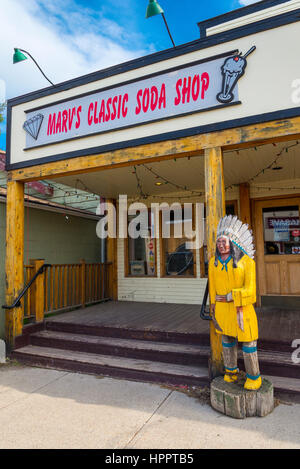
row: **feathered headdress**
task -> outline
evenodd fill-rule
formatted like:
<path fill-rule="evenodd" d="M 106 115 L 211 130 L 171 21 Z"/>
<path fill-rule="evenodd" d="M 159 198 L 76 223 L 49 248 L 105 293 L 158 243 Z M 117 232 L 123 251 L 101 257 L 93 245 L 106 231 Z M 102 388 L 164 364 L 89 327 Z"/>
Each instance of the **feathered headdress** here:
<path fill-rule="evenodd" d="M 220 220 L 218 225 L 217 232 L 217 238 L 223 236 L 227 236 L 242 252 L 248 256 L 253 259 L 255 251 L 253 241 L 253 236 L 252 232 L 247 224 L 243 224 L 243 222 L 239 220 L 237 216 L 227 215 Z"/>

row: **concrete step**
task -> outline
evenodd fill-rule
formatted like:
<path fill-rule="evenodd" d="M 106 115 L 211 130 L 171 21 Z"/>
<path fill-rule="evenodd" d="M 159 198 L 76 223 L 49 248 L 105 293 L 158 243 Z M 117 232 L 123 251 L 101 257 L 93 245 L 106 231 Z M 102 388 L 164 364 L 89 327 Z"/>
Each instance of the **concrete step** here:
<path fill-rule="evenodd" d="M 210 349 L 208 346 L 179 344 L 153 341 L 145 341 L 133 339 L 126 339 L 111 337 L 104 337 L 45 330 L 35 333 L 30 336 L 30 344 L 38 346 L 51 347 L 69 350 L 131 358 L 178 364 L 198 365 L 202 364 L 207 365 L 208 358 L 210 354 Z"/>
<path fill-rule="evenodd" d="M 76 372 L 121 378 L 176 385 L 208 385 L 208 371 L 207 367 L 202 366 L 190 366 L 130 358 L 118 357 L 56 348 L 50 347 L 43 347 L 32 345 L 28 345 L 12 352 L 12 357 L 22 363 L 33 366 L 39 366 Z"/>

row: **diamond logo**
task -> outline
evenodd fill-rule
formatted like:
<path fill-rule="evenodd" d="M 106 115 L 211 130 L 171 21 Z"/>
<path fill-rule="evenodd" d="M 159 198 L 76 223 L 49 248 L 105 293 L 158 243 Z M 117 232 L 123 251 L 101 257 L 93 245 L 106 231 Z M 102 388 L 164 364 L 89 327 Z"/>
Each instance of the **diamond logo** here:
<path fill-rule="evenodd" d="M 44 117 L 43 115 L 39 113 L 26 121 L 23 125 L 24 130 L 32 137 L 36 140 L 37 140 L 40 130 Z"/>

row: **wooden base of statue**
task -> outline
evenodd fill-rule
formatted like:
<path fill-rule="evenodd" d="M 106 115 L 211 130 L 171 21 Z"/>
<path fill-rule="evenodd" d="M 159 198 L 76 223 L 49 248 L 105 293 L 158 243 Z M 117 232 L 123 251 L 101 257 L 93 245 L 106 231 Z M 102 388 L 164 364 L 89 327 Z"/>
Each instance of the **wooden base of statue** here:
<path fill-rule="evenodd" d="M 225 382 L 223 376 L 221 376 L 214 379 L 211 384 L 211 404 L 214 409 L 228 416 L 239 419 L 256 416 L 262 417 L 272 412 L 274 408 L 274 397 L 273 386 L 271 382 L 264 378 L 263 377 L 262 384 L 259 390 L 255 391 L 244 390 L 245 377 L 239 377 L 236 383 L 229 383 Z"/>

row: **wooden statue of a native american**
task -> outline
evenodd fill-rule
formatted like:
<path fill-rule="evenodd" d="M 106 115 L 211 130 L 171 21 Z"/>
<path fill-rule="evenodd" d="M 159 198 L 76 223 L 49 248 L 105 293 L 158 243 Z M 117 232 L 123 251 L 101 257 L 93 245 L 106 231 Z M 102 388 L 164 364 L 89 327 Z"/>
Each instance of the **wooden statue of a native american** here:
<path fill-rule="evenodd" d="M 249 227 L 235 216 L 230 215 L 222 218 L 219 223 L 217 230 L 215 257 L 212 257 L 209 263 L 209 289 L 212 317 L 217 333 L 222 334 L 223 355 L 225 371 L 224 381 L 229 382 L 235 382 L 238 377 L 237 357 L 238 349 L 238 342 L 243 342 L 243 354 L 247 378 L 243 388 L 250 390 L 258 390 L 261 386 L 262 380 L 260 375 L 257 351 L 258 327 L 256 314 L 253 305 L 256 301 L 256 273 L 254 255 L 253 237 Z"/>

